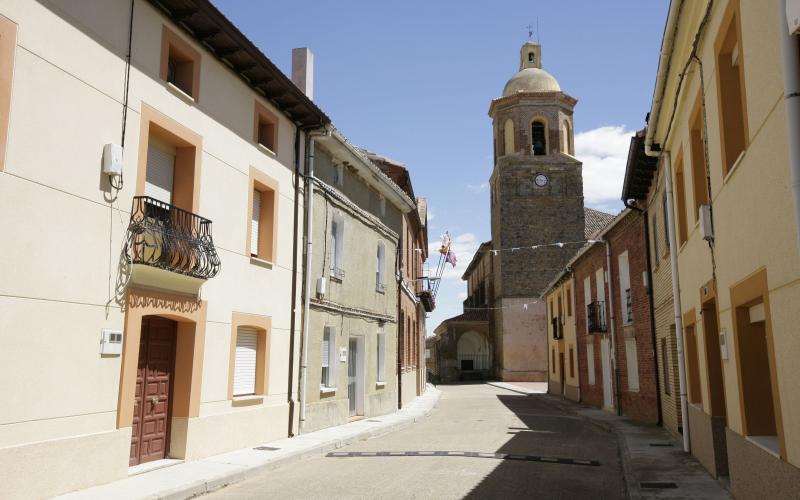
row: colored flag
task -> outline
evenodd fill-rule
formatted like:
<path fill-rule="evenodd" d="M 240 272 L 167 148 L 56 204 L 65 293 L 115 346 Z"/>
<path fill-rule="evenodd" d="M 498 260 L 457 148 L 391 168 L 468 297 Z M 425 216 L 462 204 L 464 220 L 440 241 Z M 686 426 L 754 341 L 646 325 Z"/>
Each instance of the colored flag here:
<path fill-rule="evenodd" d="M 451 264 L 454 268 L 456 265 L 456 255 L 452 250 L 448 250 L 445 258 L 446 262 Z"/>

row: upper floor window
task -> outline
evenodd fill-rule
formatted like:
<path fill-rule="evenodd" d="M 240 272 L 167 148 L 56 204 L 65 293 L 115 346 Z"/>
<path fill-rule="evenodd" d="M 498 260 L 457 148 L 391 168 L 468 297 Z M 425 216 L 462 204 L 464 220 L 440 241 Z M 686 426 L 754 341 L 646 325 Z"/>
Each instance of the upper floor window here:
<path fill-rule="evenodd" d="M 189 43 L 164 26 L 162 32 L 160 78 L 190 97 L 196 100 L 199 92 L 200 66 L 201 57 L 199 51 L 195 50 Z"/>
<path fill-rule="evenodd" d="M 341 281 L 344 277 L 343 263 L 344 243 L 344 222 L 343 217 L 339 214 L 335 214 L 331 225 L 330 242 L 330 264 L 331 276 Z"/>
<path fill-rule="evenodd" d="M 277 238 L 276 213 L 276 194 L 278 190 L 278 184 L 257 169 L 250 167 L 250 189 L 251 197 L 248 239 L 248 248 L 250 256 L 270 262 L 274 262 L 276 258 Z"/>
<path fill-rule="evenodd" d="M 277 153 L 278 131 L 278 121 L 276 116 L 272 112 L 259 102 L 255 102 L 254 125 L 254 141 L 271 152 Z"/>
<path fill-rule="evenodd" d="M 376 268 L 376 290 L 382 293 L 385 289 L 385 255 L 386 253 L 385 248 L 385 244 L 381 241 L 377 243 Z"/>
<path fill-rule="evenodd" d="M 705 149 L 702 118 L 701 98 L 699 95 L 690 122 L 690 141 L 693 189 L 694 199 L 694 221 L 698 221 L 700 205 L 708 204 L 708 193 L 705 163 Z"/>
<path fill-rule="evenodd" d="M 680 247 L 688 238 L 688 232 L 686 212 L 687 208 L 686 199 L 685 178 L 682 157 L 682 152 L 679 152 L 676 159 L 675 180 L 675 184 L 674 188 L 675 194 L 674 198 L 675 204 L 676 222 L 678 237 L 678 243 Z"/>
<path fill-rule="evenodd" d="M 740 15 L 738 9 L 738 2 L 729 2 L 729 7 L 722 22 L 715 46 L 717 69 L 717 80 L 719 100 L 720 132 L 722 151 L 722 162 L 723 176 L 728 173 L 747 146 L 747 117 L 742 49 L 740 35 Z"/>
<path fill-rule="evenodd" d="M 531 135 L 532 139 L 532 150 L 534 155 L 547 155 L 547 149 L 546 128 L 544 122 L 536 119 L 532 124 L 532 131 Z"/>
<path fill-rule="evenodd" d="M 629 255 L 627 250 L 618 256 L 618 265 L 619 273 L 618 277 L 619 283 L 620 300 L 623 324 L 630 324 L 633 320 L 633 313 L 631 295 L 631 289 L 629 263 Z"/>
<path fill-rule="evenodd" d="M 333 184 L 338 187 L 341 187 L 343 184 L 343 180 L 344 176 L 343 167 L 341 164 L 333 164 L 333 173 L 332 171 L 333 177 Z"/>

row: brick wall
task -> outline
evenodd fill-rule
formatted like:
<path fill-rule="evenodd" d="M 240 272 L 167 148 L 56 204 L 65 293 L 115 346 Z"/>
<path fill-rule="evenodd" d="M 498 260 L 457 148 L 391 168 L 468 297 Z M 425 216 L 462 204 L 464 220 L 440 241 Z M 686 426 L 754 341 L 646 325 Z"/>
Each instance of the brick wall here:
<path fill-rule="evenodd" d="M 579 377 L 581 400 L 589 404 L 599 407 L 603 407 L 603 383 L 601 357 L 600 335 L 595 334 L 587 335 L 587 304 L 585 298 L 584 284 L 586 276 L 591 277 L 591 290 L 590 295 L 593 299 L 597 297 L 597 289 L 596 270 L 605 268 L 606 258 L 604 245 L 600 244 L 595 244 L 573 264 L 575 286 L 575 308 Z M 592 344 L 594 352 L 594 368 L 595 382 L 592 386 L 589 382 L 587 351 L 586 347 L 587 343 Z M 603 287 L 606 298 L 609 294 L 605 282 L 599 285 Z"/>
<path fill-rule="evenodd" d="M 657 391 L 657 377 L 648 293 L 644 283 L 643 274 L 647 269 L 647 247 L 644 237 L 643 216 L 636 212 L 631 211 L 606 233 L 611 249 L 611 266 L 610 279 L 612 284 L 615 331 L 617 377 L 619 381 L 619 403 L 622 413 L 640 421 L 654 423 L 658 422 Z M 621 291 L 619 256 L 627 251 L 630 282 L 632 315 L 632 322 L 626 323 L 627 309 Z M 639 390 L 631 389 L 628 358 L 629 353 L 636 356 Z M 625 346 L 629 342 L 633 343 L 633 350 Z"/>

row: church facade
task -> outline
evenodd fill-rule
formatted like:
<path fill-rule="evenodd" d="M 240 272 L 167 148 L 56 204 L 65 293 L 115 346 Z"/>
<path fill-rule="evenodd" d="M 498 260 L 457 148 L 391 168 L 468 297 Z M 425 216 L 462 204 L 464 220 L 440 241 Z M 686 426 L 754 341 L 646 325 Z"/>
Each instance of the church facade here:
<path fill-rule="evenodd" d="M 584 221 L 582 165 L 574 156 L 573 127 L 573 110 L 577 100 L 562 91 L 556 79 L 542 68 L 541 46 L 529 41 L 522 46 L 520 53 L 520 69 L 507 83 L 501 96 L 491 102 L 488 115 L 493 119 L 494 167 L 490 178 L 492 247 L 495 251 L 493 275 L 494 311 L 489 328 L 492 343 L 494 376 L 507 381 L 546 381 L 548 369 L 546 307 L 540 296 L 549 283 L 564 266 L 584 240 Z M 531 247 L 563 242 L 565 246 Z"/>

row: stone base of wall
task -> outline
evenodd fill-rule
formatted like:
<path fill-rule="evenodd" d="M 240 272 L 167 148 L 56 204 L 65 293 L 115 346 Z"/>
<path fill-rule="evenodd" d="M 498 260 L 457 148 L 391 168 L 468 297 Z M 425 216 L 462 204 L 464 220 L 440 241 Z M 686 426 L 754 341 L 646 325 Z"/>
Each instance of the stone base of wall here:
<path fill-rule="evenodd" d="M 514 371 L 504 370 L 500 369 L 499 374 L 501 381 L 510 382 L 544 382 L 548 381 L 548 376 L 547 371 L 540 371 L 536 370 L 526 371 Z"/>
<path fill-rule="evenodd" d="M 748 499 L 780 499 L 797 498 L 800 481 L 800 469 L 784 461 L 756 445 L 737 433 L 726 428 L 726 435 L 731 486 L 731 491 L 734 497 L 741 500 Z"/>
<path fill-rule="evenodd" d="M 728 476 L 728 466 L 725 433 L 725 417 L 713 417 L 707 414 L 698 406 L 689 403 L 688 408 L 690 430 L 691 452 L 713 477 Z"/>
<path fill-rule="evenodd" d="M 567 383 L 564 389 L 564 397 L 568 399 L 576 402 L 580 402 L 580 391 L 579 387 L 571 385 Z"/>
<path fill-rule="evenodd" d="M 127 477 L 131 438 L 131 427 L 116 430 L 61 439 L 48 440 L 25 445 L 0 448 L 0 487 L 3 499 L 16 499 L 45 498 L 118 480 Z"/>
<path fill-rule="evenodd" d="M 548 380 L 548 393 L 555 395 L 560 396 L 562 392 L 562 385 L 560 382 L 552 380 Z"/>

